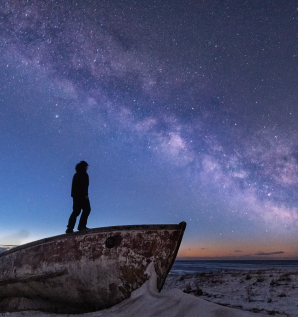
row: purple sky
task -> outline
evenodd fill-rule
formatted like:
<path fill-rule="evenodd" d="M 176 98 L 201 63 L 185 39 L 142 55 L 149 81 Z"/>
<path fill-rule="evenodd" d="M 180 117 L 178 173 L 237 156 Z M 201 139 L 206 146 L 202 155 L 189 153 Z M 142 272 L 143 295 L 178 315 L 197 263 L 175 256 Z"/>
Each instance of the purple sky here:
<path fill-rule="evenodd" d="M 187 228 L 179 256 L 257 258 L 298 258 L 297 234 L 298 218 L 297 202 L 298 168 L 297 122 L 298 118 L 298 1 L 152 1 L 3 1 L 0 7 L 0 143 L 2 168 L 0 190 L 1 207 L 0 244 L 19 244 L 64 232 L 72 206 L 70 187 L 75 165 L 82 159 L 89 163 L 91 213 L 88 222 L 89 227 L 95 227 L 128 224 L 171 223 L 187 222 Z"/>

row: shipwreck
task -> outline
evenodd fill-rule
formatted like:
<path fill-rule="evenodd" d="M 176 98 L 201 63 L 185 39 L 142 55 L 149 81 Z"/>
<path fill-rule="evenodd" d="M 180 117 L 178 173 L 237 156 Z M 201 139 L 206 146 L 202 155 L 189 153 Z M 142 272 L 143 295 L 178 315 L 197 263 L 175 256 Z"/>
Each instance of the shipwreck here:
<path fill-rule="evenodd" d="M 95 311 L 111 307 L 130 297 L 131 293 L 142 285 L 147 278 L 144 272 L 149 263 L 153 262 L 157 276 L 157 287 L 160 291 L 175 260 L 186 226 L 185 222 L 175 225 L 132 225 L 97 228 L 69 234 L 64 234 L 40 240 L 19 246 L 0 254 L 0 311 L 37 310 L 59 313 L 82 313 Z"/>

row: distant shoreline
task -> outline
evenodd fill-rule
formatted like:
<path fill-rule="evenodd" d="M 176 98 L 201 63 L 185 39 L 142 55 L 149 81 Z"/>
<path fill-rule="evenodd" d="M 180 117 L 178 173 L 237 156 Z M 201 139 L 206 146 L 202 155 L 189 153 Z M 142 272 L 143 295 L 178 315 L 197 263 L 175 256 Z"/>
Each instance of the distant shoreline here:
<path fill-rule="evenodd" d="M 250 257 L 239 258 L 233 257 L 229 258 L 225 257 L 178 257 L 177 256 L 176 261 L 298 261 L 298 257 L 286 257 L 277 259 L 277 258 L 269 257 L 263 258 L 265 257 L 254 257 L 253 259 Z"/>

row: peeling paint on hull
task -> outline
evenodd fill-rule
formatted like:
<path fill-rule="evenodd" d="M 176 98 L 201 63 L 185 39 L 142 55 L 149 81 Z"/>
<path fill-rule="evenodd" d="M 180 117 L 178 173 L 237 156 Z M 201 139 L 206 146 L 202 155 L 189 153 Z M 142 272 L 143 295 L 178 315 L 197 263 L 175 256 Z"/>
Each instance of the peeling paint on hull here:
<path fill-rule="evenodd" d="M 130 297 L 131 292 L 140 287 L 145 281 L 147 277 L 143 273 L 148 264 L 153 261 L 158 277 L 157 284 L 160 291 L 176 257 L 187 223 L 183 222 L 178 225 L 145 225 L 123 226 L 100 228 L 49 238 L 26 244 L 0 254 L 0 311 L 7 311 L 18 308 L 12 305 L 12 299 L 23 298 L 38 303 L 41 309 L 48 311 L 71 313 L 89 312 L 111 307 Z"/>

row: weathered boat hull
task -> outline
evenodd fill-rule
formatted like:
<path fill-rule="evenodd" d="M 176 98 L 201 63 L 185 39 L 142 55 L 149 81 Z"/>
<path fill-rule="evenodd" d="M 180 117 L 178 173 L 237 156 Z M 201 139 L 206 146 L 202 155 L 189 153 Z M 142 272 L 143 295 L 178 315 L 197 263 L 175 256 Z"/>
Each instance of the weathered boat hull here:
<path fill-rule="evenodd" d="M 153 261 L 158 276 L 157 285 L 160 291 L 176 257 L 187 223 L 183 222 L 178 225 L 141 225 L 98 228 L 66 235 L 66 234 L 29 243 L 0 254 L 0 310 L 11 310 L 11 298 L 23 298 L 38 303 L 41 308 L 46 311 L 77 313 L 94 311 L 110 307 L 128 298 L 133 291 L 142 285 L 145 281 L 144 271 L 148 264 Z"/>

